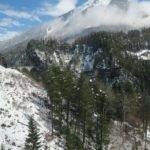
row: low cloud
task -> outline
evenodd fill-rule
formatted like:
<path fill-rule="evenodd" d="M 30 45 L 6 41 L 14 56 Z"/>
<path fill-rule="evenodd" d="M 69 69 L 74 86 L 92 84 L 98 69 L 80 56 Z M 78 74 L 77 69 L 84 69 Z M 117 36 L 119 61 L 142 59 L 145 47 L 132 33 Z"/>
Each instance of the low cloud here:
<path fill-rule="evenodd" d="M 150 2 L 140 2 L 135 0 L 131 0 L 126 10 L 122 9 L 116 5 L 111 5 L 107 7 L 98 6 L 94 8 L 90 8 L 88 12 L 87 10 L 87 13 L 79 15 L 79 18 L 77 18 L 78 22 L 80 22 L 81 27 L 84 26 L 91 27 L 95 26 L 108 25 L 108 26 L 113 25 L 122 25 L 129 26 L 133 28 L 140 28 L 146 26 L 150 26 Z"/>
<path fill-rule="evenodd" d="M 142 2 L 134 0 L 130 0 L 130 3 L 126 6 L 129 6 L 125 9 L 123 9 L 117 5 L 113 5 L 113 4 L 107 6 L 103 5 L 98 5 L 94 7 L 89 7 L 88 9 L 81 13 L 81 11 L 80 10 L 76 10 L 73 15 L 69 19 L 69 23 L 60 19 L 54 23 L 56 24 L 60 24 L 59 26 L 59 30 L 55 30 L 51 32 L 49 31 L 50 34 L 53 34 L 53 36 L 57 35 L 61 37 L 65 36 L 69 34 L 73 34 L 78 32 L 78 33 L 84 29 L 94 27 L 103 27 L 114 27 L 112 28 L 117 27 L 115 28 L 116 30 L 120 29 L 118 27 L 126 27 L 129 29 L 137 29 L 145 27 L 150 27 L 150 2 L 146 1 Z"/>
<path fill-rule="evenodd" d="M 0 42 L 6 40 L 8 40 L 20 34 L 18 33 L 20 32 L 14 31 L 7 31 L 6 29 L 4 30 L 2 31 L 4 32 L 0 32 Z"/>

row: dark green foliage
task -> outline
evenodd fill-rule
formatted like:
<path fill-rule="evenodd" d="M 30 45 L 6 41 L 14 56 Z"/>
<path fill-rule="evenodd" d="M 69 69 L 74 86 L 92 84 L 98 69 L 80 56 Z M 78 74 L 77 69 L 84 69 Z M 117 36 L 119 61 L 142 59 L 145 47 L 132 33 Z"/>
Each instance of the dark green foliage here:
<path fill-rule="evenodd" d="M 61 130 L 62 121 L 61 123 L 62 119 L 62 99 L 63 101 L 62 93 L 63 87 L 62 89 L 63 83 L 63 75 L 59 67 L 57 66 L 52 65 L 46 73 L 46 77 L 45 75 L 43 79 L 45 84 L 45 85 L 48 91 L 49 96 L 51 100 L 51 107 L 50 105 L 51 112 L 51 116 L 50 116 L 52 120 L 52 135 L 53 133 L 54 117 L 55 113 L 59 118 L 59 121 L 56 120 L 55 122 L 58 122 L 59 127 Z"/>
<path fill-rule="evenodd" d="M 52 105 L 50 109 L 52 110 L 52 125 L 58 133 L 62 134 L 66 136 L 66 143 L 67 149 L 86 149 L 91 146 L 89 141 L 90 139 L 94 145 L 96 139 L 97 127 L 96 123 L 98 121 L 93 118 L 95 113 L 99 114 L 101 123 L 98 127 L 102 132 L 99 131 L 98 135 L 102 134 L 101 135 L 102 140 L 101 141 L 101 145 L 107 145 L 109 140 L 107 135 L 109 132 L 108 128 L 109 122 L 109 118 L 107 114 L 109 105 L 107 101 L 101 97 L 101 99 L 97 98 L 96 100 L 96 96 L 97 92 L 93 93 L 92 88 L 92 84 L 89 77 L 85 74 L 81 74 L 80 78 L 76 78 L 73 73 L 67 68 L 61 68 L 61 69 L 57 66 L 51 66 L 48 72 L 46 77 L 44 79 L 45 85 L 47 88 L 51 101 Z M 96 106 L 99 106 L 99 111 L 96 110 Z M 103 99 L 105 104 L 99 104 L 103 103 Z M 84 144 L 89 142 L 90 144 Z M 98 104 L 98 99 L 100 103 Z M 100 90 L 100 88 L 96 90 Z"/>
<path fill-rule="evenodd" d="M 5 150 L 5 148 L 3 144 L 1 144 L 1 150 Z"/>
<path fill-rule="evenodd" d="M 67 139 L 68 139 L 66 144 L 67 150 L 84 150 L 83 144 L 82 143 L 80 139 L 77 135 L 74 134 L 69 132 L 67 135 Z"/>
<path fill-rule="evenodd" d="M 96 119 L 96 138 L 97 150 L 102 150 L 104 145 L 104 144 L 108 144 L 109 136 L 105 133 L 110 133 L 106 130 L 109 130 L 108 126 L 107 122 L 108 123 L 109 118 L 107 116 L 107 97 L 105 92 L 101 91 L 100 92 L 100 88 L 97 92 L 96 90 L 95 103 L 95 105 L 96 109 L 95 107 Z"/>
<path fill-rule="evenodd" d="M 24 149 L 27 150 L 37 150 L 41 147 L 40 136 L 39 132 L 37 128 L 36 123 L 32 117 L 31 116 L 28 124 L 29 132 L 28 130 L 29 134 L 28 132 L 28 137 L 26 138 L 25 147 Z"/>

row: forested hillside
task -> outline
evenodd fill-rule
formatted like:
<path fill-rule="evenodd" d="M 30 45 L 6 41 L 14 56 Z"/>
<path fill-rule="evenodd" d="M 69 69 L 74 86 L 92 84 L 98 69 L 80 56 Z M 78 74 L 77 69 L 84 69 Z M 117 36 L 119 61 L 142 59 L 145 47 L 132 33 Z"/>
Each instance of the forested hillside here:
<path fill-rule="evenodd" d="M 38 81 L 42 81 L 47 89 L 51 102 L 49 108 L 51 111 L 52 134 L 64 135 L 66 142 L 66 146 L 67 150 L 94 149 L 100 150 L 105 149 L 118 149 L 117 139 L 112 146 L 113 138 L 112 127 L 116 128 L 119 126 L 121 140 L 118 143 L 124 143 L 121 147 L 123 150 L 123 147 L 130 149 L 139 149 L 150 148 L 149 143 L 149 139 L 150 103 L 150 59 L 145 55 L 149 59 L 144 59 L 143 58 L 132 54 L 146 49 L 149 54 L 150 46 L 149 35 L 150 29 L 144 29 L 140 31 L 136 30 L 126 33 L 120 32 L 116 33 L 104 32 L 93 33 L 87 36 L 77 39 L 74 43 L 70 44 L 61 41 L 53 40 L 30 41 L 26 49 L 17 53 L 13 52 L 13 54 L 9 53 L 6 57 L 10 66 L 16 67 L 26 73 L 32 76 Z M 114 124 L 116 121 L 119 125 Z M 14 59 L 15 57 L 20 59 Z"/>

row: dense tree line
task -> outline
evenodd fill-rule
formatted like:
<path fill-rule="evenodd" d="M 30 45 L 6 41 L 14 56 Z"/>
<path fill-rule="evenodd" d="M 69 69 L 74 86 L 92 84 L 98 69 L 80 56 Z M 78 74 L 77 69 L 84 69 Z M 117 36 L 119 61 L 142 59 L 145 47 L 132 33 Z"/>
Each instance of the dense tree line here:
<path fill-rule="evenodd" d="M 96 148 L 94 149 L 101 150 L 107 147 L 109 140 L 109 136 L 111 121 L 113 120 L 117 120 L 121 122 L 123 126 L 124 133 L 125 135 L 125 128 L 124 123 L 127 122 L 134 124 L 132 117 L 140 120 L 140 126 L 142 123 L 145 142 L 145 148 L 146 146 L 147 130 L 149 125 L 150 117 L 150 104 L 149 100 L 150 96 L 150 77 L 149 79 L 150 71 L 150 61 L 141 60 L 135 57 L 128 55 L 127 51 L 137 51 L 141 49 L 150 48 L 149 34 L 150 30 L 148 29 L 144 29 L 140 31 L 135 30 L 127 33 L 120 32 L 118 33 L 103 32 L 93 33 L 85 37 L 80 38 L 71 45 L 53 40 L 47 41 L 42 41 L 38 44 L 37 41 L 31 41 L 28 46 L 27 54 L 30 55 L 35 48 L 37 48 L 50 54 L 55 50 L 61 50 L 66 52 L 73 53 L 75 49 L 78 49 L 79 53 L 83 53 L 89 50 L 92 54 L 98 52 L 95 58 L 93 72 L 83 72 L 79 75 L 75 74 L 73 69 L 69 66 L 58 65 L 49 63 L 44 70 L 40 70 L 42 77 L 44 83 L 49 95 L 51 104 L 49 109 L 51 110 L 50 118 L 52 121 L 52 134 L 57 134 L 64 135 L 66 139 L 66 147 L 70 150 L 75 149 L 79 150 Z"/>
<path fill-rule="evenodd" d="M 108 142 L 109 138 L 108 139 L 109 128 L 108 128 L 111 116 L 110 109 L 110 98 L 108 94 L 112 94 L 112 91 L 107 89 L 100 81 L 95 81 L 95 78 L 89 78 L 87 75 L 83 74 L 78 78 L 74 75 L 74 73 L 67 68 L 61 68 L 57 66 L 51 66 L 47 73 L 45 80 L 45 84 L 48 90 L 49 95 L 51 100 L 51 108 L 52 129 L 52 133 L 54 133 L 54 126 L 58 133 L 65 135 L 66 139 L 66 145 L 67 149 L 90 149 L 90 147 L 94 147 L 98 149 L 102 149 Z M 105 90 L 101 89 L 101 85 L 103 89 Z"/>

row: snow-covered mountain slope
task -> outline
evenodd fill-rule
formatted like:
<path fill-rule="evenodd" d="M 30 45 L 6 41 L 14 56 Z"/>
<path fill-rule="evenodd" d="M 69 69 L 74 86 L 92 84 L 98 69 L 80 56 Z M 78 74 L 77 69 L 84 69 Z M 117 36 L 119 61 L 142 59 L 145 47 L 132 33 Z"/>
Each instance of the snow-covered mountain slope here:
<path fill-rule="evenodd" d="M 0 50 L 3 50 L 7 48 L 11 47 L 11 48 L 17 44 L 22 43 L 26 43 L 32 39 L 39 39 L 51 37 L 59 38 L 74 37 L 75 35 L 80 33 L 84 30 L 92 27 L 96 27 L 99 26 L 99 23 L 94 23 L 95 21 L 88 22 L 86 21 L 90 19 L 87 18 L 91 12 L 92 10 L 96 10 L 90 15 L 93 15 L 93 18 L 97 18 L 97 11 L 100 9 L 104 9 L 105 7 L 109 7 L 110 2 L 114 0 L 88 0 L 86 3 L 63 15 L 51 22 L 46 23 L 37 27 L 35 27 L 7 41 L 0 42 Z M 87 15 L 86 20 L 83 19 L 85 19 L 84 15 Z"/>
<path fill-rule="evenodd" d="M 49 112 L 45 105 L 44 106 L 44 101 L 48 100 L 46 92 L 43 88 L 39 86 L 21 73 L 16 70 L 12 69 L 7 69 L 1 66 L 0 67 L 0 144 L 4 145 L 6 149 L 17 150 L 22 150 L 24 145 L 25 139 L 28 133 L 28 120 L 30 116 L 33 116 L 36 122 L 41 134 L 41 138 L 42 144 L 43 146 L 47 144 L 51 149 L 62 149 L 55 144 L 58 140 L 57 138 L 53 138 L 50 136 L 51 122 L 47 120 L 47 116 Z"/>
<path fill-rule="evenodd" d="M 86 33 L 90 33 L 90 29 L 96 28 L 96 31 L 103 30 L 112 30 L 116 31 L 119 30 L 124 30 L 125 27 L 129 29 L 138 28 L 140 28 L 146 25 L 146 26 L 150 25 L 148 21 L 146 20 L 148 16 L 145 11 L 145 14 L 142 6 L 141 8 L 137 3 L 133 4 L 131 0 L 88 0 L 87 2 L 71 11 L 59 17 L 52 21 L 33 28 L 7 41 L 0 42 L 0 49 L 1 51 L 7 49 L 11 47 L 12 48 L 16 45 L 20 44 L 19 43 L 23 45 L 32 39 L 43 39 L 52 37 L 53 38 L 63 39 L 74 38 L 78 35 L 82 36 L 82 34 L 86 29 Z M 124 12 L 124 8 L 128 9 L 129 7 L 129 12 Z M 143 21 L 143 12 L 146 17 L 145 19 L 145 16 Z M 130 8 L 129 5 L 132 4 L 132 7 Z M 132 12 L 132 8 L 133 6 L 133 10 Z M 123 20 L 121 19 L 124 18 Z"/>
<path fill-rule="evenodd" d="M 127 10 L 129 6 L 129 1 L 131 0 L 112 0 L 110 3 L 110 5 L 115 5 L 120 8 L 124 10 Z"/>
<path fill-rule="evenodd" d="M 110 5 L 108 4 L 112 1 L 110 0 L 89 0 L 81 6 L 77 8 L 78 10 L 83 11 L 84 11 L 92 7 L 93 7 L 101 5 L 101 6 L 105 6 Z"/>
<path fill-rule="evenodd" d="M 0 50 L 3 50 L 7 48 L 23 42 L 27 42 L 31 40 L 32 39 L 39 39 L 51 37 L 55 37 L 56 39 L 56 35 L 62 38 L 63 37 L 70 36 L 74 36 L 69 32 L 72 32 L 70 29 L 72 25 L 72 21 L 74 21 L 74 18 L 81 14 L 90 8 L 93 8 L 100 5 L 101 6 L 108 5 L 111 0 L 90 0 L 83 4 L 83 5 L 76 8 L 76 9 L 69 12 L 55 19 L 54 21 L 46 23 L 36 27 L 32 28 L 29 30 L 7 41 L 1 42 L 0 43 Z"/>

